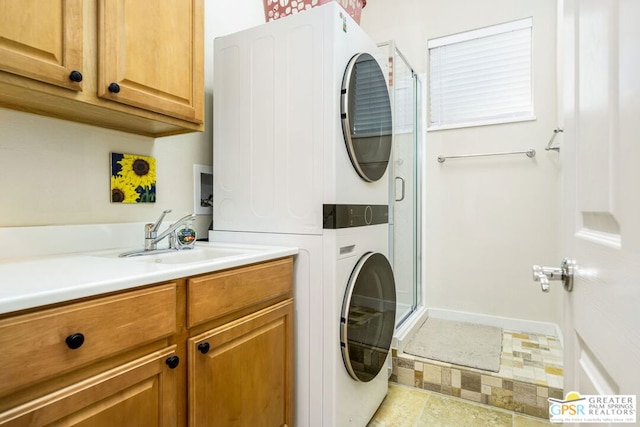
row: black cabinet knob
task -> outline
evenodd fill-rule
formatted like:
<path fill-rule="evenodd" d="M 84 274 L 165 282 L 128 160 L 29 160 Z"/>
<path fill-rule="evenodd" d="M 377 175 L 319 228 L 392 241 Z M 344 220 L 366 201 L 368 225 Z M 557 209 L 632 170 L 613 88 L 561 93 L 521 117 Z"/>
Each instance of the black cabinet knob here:
<path fill-rule="evenodd" d="M 179 364 L 180 360 L 178 356 L 171 356 L 166 359 L 166 363 L 170 369 L 175 369 Z"/>
<path fill-rule="evenodd" d="M 75 333 L 68 336 L 65 341 L 68 347 L 73 350 L 77 349 L 83 345 L 85 338 L 83 334 L 79 333 Z"/>
<path fill-rule="evenodd" d="M 108 87 L 109 92 L 116 94 L 120 92 L 120 88 L 119 84 L 115 83 L 111 83 Z"/>
<path fill-rule="evenodd" d="M 81 72 L 74 70 L 70 73 L 69 78 L 70 80 L 74 82 L 80 82 L 83 80 L 83 76 Z"/>
<path fill-rule="evenodd" d="M 209 352 L 210 348 L 210 344 L 207 342 L 203 342 L 199 344 L 198 343 L 197 349 L 203 354 L 205 354 Z"/>

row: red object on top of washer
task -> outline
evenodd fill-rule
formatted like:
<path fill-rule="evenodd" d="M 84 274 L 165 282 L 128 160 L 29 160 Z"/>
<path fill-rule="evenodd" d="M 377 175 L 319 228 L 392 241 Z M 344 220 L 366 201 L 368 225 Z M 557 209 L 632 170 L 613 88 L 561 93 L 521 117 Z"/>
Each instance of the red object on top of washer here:
<path fill-rule="evenodd" d="M 266 22 L 272 21 L 280 18 L 294 14 L 334 1 L 341 5 L 352 18 L 358 23 L 360 22 L 361 12 L 362 8 L 366 6 L 366 0 L 263 0 L 264 9 Z"/>

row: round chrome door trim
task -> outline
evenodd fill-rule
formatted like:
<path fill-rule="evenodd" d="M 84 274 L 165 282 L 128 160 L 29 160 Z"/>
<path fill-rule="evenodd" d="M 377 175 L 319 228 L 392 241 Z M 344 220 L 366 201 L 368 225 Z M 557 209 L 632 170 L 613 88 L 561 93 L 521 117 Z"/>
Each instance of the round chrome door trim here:
<path fill-rule="evenodd" d="M 340 346 L 345 367 L 350 376 L 358 382 L 368 382 L 375 378 L 383 367 L 390 349 L 395 325 L 396 304 L 395 283 L 391 266 L 387 258 L 383 254 L 374 252 L 367 252 L 358 261 L 350 276 L 343 301 L 340 323 Z M 363 290 L 371 291 L 370 287 L 377 291 L 377 295 L 368 295 Z M 355 296 L 361 300 L 354 305 L 354 294 L 359 290 L 362 294 Z M 360 356 L 364 359 L 356 361 L 360 368 L 354 367 L 353 360 Z M 367 285 L 366 289 L 355 289 Z M 362 335 L 363 331 L 370 334 Z M 362 280 L 368 280 L 364 285 Z M 369 271 L 373 271 L 373 277 Z"/>
<path fill-rule="evenodd" d="M 363 167 L 363 160 L 358 155 L 359 151 L 352 131 L 356 124 L 352 116 L 351 111 L 355 112 L 355 91 L 352 87 L 355 83 L 355 74 L 356 65 L 360 62 L 367 62 L 375 65 L 372 71 L 375 75 L 375 80 L 386 88 L 382 93 L 382 99 L 378 101 L 388 113 L 389 128 L 392 122 L 391 113 L 391 106 L 385 77 L 378 63 L 373 56 L 367 53 L 360 53 L 351 58 L 344 73 L 341 90 L 341 117 L 343 133 L 348 154 L 354 168 L 360 177 L 367 182 L 373 182 L 378 180 L 385 174 L 391 153 L 391 129 L 382 135 L 382 123 L 378 123 L 377 134 L 371 135 L 367 138 L 378 138 L 376 148 L 380 157 L 376 162 L 370 163 L 377 166 Z M 381 138 L 385 138 L 379 151 Z"/>

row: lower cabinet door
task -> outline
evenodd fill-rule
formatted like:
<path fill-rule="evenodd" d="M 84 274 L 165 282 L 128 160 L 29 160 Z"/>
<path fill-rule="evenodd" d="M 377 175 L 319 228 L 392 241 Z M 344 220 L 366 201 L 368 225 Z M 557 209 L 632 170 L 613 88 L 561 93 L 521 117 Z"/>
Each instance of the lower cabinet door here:
<path fill-rule="evenodd" d="M 0 414 L 0 426 L 68 426 L 101 427 L 128 426 L 132 427 L 149 426 L 177 426 L 177 364 L 180 360 L 175 357 L 176 345 L 153 353 L 47 395 L 38 398 Z"/>
<path fill-rule="evenodd" d="M 293 300 L 287 300 L 191 338 L 188 343 L 189 401 L 189 425 L 213 427 L 223 426 L 252 427 L 292 426 L 293 413 Z"/>

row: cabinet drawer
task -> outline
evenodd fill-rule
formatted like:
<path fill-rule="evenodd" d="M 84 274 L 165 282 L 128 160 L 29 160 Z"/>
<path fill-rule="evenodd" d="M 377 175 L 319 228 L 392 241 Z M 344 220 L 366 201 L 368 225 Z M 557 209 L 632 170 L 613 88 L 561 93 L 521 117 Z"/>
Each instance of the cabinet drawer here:
<path fill-rule="evenodd" d="M 177 423 L 176 403 L 179 395 L 177 384 L 178 370 L 169 368 L 167 360 L 177 354 L 175 345 L 142 357 L 39 398 L 0 413 L 0 425 L 7 427 L 38 426 L 89 426 L 93 427 L 110 426 L 142 426 L 175 427 Z"/>
<path fill-rule="evenodd" d="M 187 314 L 189 327 L 239 311 L 264 302 L 291 296 L 293 289 L 293 258 L 287 258 L 274 261 L 236 269 L 229 270 L 194 278 L 188 280 L 187 303 Z"/>
<path fill-rule="evenodd" d="M 0 394 L 67 372 L 84 365 L 173 334 L 176 330 L 176 284 L 169 284 L 92 300 L 29 314 L 21 315 L 0 320 L 0 341 L 2 368 L 0 372 Z M 70 348 L 82 341 L 80 334 L 84 340 L 77 349 Z"/>

